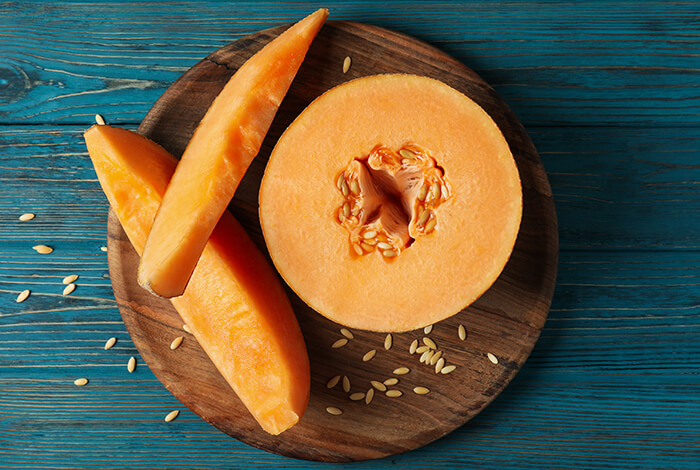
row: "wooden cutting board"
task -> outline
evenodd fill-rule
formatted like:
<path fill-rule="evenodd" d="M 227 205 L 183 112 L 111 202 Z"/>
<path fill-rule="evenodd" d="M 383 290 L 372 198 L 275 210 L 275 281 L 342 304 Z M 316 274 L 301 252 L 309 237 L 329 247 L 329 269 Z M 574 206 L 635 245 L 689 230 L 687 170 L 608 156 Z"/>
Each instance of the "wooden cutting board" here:
<path fill-rule="evenodd" d="M 274 144 L 287 126 L 311 101 L 330 88 L 357 77 L 380 73 L 409 72 L 439 79 L 474 99 L 493 117 L 508 140 L 520 171 L 524 197 L 523 221 L 513 255 L 499 279 L 477 302 L 457 315 L 436 325 L 428 336 L 423 330 L 393 335 L 393 347 L 388 351 L 384 349 L 385 334 L 356 331 L 346 347 L 331 349 L 330 345 L 341 337 L 340 327 L 313 311 L 288 290 L 306 341 L 311 363 L 311 396 L 308 410 L 298 425 L 278 436 L 268 435 L 258 426 L 190 334 L 183 332 L 182 321 L 169 302 L 149 295 L 136 284 L 137 257 L 114 214 L 109 214 L 108 255 L 113 288 L 124 322 L 140 354 L 157 377 L 187 407 L 220 430 L 256 447 L 291 457 L 325 461 L 347 461 L 380 458 L 420 447 L 458 428 L 489 404 L 509 383 L 529 355 L 545 322 L 555 283 L 558 248 L 557 223 L 550 186 L 536 150 L 520 122 L 494 91 L 470 69 L 433 47 L 408 36 L 367 25 L 332 21 L 325 25 L 313 45 L 275 119 L 260 152 L 242 182 L 230 207 L 261 249 L 266 252 L 257 215 L 257 197 L 263 170 Z M 287 27 L 277 27 L 247 36 L 218 50 L 191 68 L 164 93 L 142 122 L 139 131 L 179 156 L 214 97 L 242 63 Z M 400 398 L 390 398 L 377 391 L 372 403 L 350 400 L 340 384 L 329 390 L 325 384 L 335 375 L 348 376 L 352 392 L 368 392 L 371 380 L 385 381 L 399 365 L 411 369 L 393 388 L 404 392 Z M 419 363 L 419 355 L 409 355 L 409 343 L 426 335 L 435 341 L 448 363 L 458 366 L 451 374 L 436 374 L 433 367 Z M 182 347 L 170 351 L 171 340 L 184 334 Z M 341 69 L 346 55 L 352 58 L 352 67 L 345 75 Z M 362 362 L 362 356 L 371 349 L 379 351 L 370 362 Z M 343 409 L 343 415 L 333 416 L 325 410 L 329 405 Z M 421 396 L 412 391 L 417 386 L 427 387 L 431 392 Z M 458 337 L 458 325 L 466 327 L 466 341 Z"/>

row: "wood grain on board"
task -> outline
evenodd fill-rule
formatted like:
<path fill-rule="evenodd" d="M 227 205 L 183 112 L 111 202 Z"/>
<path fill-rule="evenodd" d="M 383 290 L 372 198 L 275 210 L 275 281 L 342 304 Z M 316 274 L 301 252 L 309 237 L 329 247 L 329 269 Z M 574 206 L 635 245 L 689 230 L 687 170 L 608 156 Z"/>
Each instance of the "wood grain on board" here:
<path fill-rule="evenodd" d="M 423 331 L 394 335 L 394 346 L 389 352 L 382 349 L 385 335 L 358 331 L 346 347 L 331 350 L 340 326 L 323 318 L 289 292 L 311 357 L 312 385 L 309 407 L 298 425 L 276 437 L 262 431 L 193 340 L 174 351 L 169 350 L 171 339 L 181 334 L 182 321 L 168 302 L 157 299 L 138 287 L 135 277 L 139 260 L 114 217 L 109 222 L 110 273 L 115 294 L 132 339 L 153 372 L 176 397 L 207 421 L 228 434 L 266 450 L 303 459 L 329 461 L 364 460 L 388 456 L 422 446 L 459 427 L 489 404 L 504 388 L 526 360 L 545 322 L 554 287 L 558 249 L 557 227 L 551 191 L 543 168 L 529 136 L 506 105 L 485 82 L 458 61 L 415 39 L 375 27 L 334 21 L 327 23 L 316 38 L 267 135 L 262 148 L 238 189 L 234 203 L 238 217 L 263 249 L 257 216 L 257 194 L 265 163 L 278 137 L 304 107 L 326 90 L 353 78 L 380 73 L 407 72 L 438 78 L 474 99 L 493 117 L 508 140 L 520 171 L 524 195 L 523 221 L 512 257 L 498 280 L 477 302 L 457 315 L 437 324 L 429 337 L 435 340 L 447 363 L 458 367 L 451 375 L 436 374 L 432 366 L 418 363 L 418 355 L 408 355 L 409 342 L 423 337 Z M 239 40 L 209 55 L 174 83 L 148 114 L 138 130 L 179 156 L 202 117 L 227 80 L 244 61 L 286 28 L 276 27 Z M 379 393 L 371 404 L 350 400 L 340 386 L 328 390 L 325 383 L 336 374 L 349 377 L 352 393 L 369 391 L 372 380 L 383 381 L 393 376 L 392 371 L 401 366 L 411 369 L 394 388 L 404 395 L 394 399 Z M 456 331 L 461 323 L 469 332 L 469 341 L 460 340 Z M 341 71 L 345 56 L 353 57 L 353 65 L 346 74 Z M 362 356 L 373 348 L 379 351 L 374 359 L 363 363 Z M 426 396 L 413 393 L 414 386 L 425 386 L 432 391 Z M 342 416 L 333 416 L 325 411 L 330 405 L 343 409 Z M 497 359 L 494 365 L 487 352 Z"/>

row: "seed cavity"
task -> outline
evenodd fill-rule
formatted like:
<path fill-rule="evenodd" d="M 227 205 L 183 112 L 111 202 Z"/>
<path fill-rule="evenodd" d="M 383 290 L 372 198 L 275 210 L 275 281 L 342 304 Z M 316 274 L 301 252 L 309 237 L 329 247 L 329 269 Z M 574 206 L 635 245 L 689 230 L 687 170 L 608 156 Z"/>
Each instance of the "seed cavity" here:
<path fill-rule="evenodd" d="M 418 340 L 416 339 L 414 339 L 410 345 L 409 348 L 409 353 L 411 354 L 415 354 L 417 351 L 418 344 Z"/>
<path fill-rule="evenodd" d="M 112 348 L 116 343 L 117 342 L 117 338 L 115 337 L 110 337 L 106 342 L 104 346 L 104 350 L 108 350 Z"/>
<path fill-rule="evenodd" d="M 63 283 L 64 285 L 73 283 L 80 277 L 76 274 L 66 276 L 62 281 L 62 285 Z"/>
<path fill-rule="evenodd" d="M 462 341 L 466 340 L 466 337 L 467 335 L 465 327 L 461 324 L 458 327 L 458 336 Z"/>
<path fill-rule="evenodd" d="M 342 381 L 342 388 L 345 393 L 349 393 L 350 391 L 350 381 L 348 377 L 347 376 L 343 376 Z"/>
<path fill-rule="evenodd" d="M 395 390 L 388 390 L 385 394 L 386 396 L 391 398 L 403 396 L 403 392 L 393 389 Z"/>
<path fill-rule="evenodd" d="M 37 245 L 32 247 L 37 253 L 42 254 L 49 254 L 53 252 L 53 248 L 50 247 L 46 245 L 40 244 L 42 245 Z"/>
<path fill-rule="evenodd" d="M 31 291 L 29 289 L 25 289 L 17 296 L 16 301 L 18 303 L 24 302 L 30 295 Z"/>
<path fill-rule="evenodd" d="M 428 388 L 420 386 L 416 386 L 418 387 L 413 388 L 414 393 L 421 395 L 424 395 L 429 393 L 430 391 Z"/>
<path fill-rule="evenodd" d="M 376 354 L 377 351 L 373 349 L 373 350 L 368 351 L 363 357 L 362 360 L 363 362 L 367 362 L 371 360 Z"/>
<path fill-rule="evenodd" d="M 376 245 L 378 249 L 387 250 L 392 248 L 392 246 L 391 245 L 385 242 L 380 242 Z"/>
<path fill-rule="evenodd" d="M 364 399 L 366 395 L 362 392 L 358 392 L 351 394 L 349 397 L 350 400 L 354 401 L 358 401 Z"/>
<path fill-rule="evenodd" d="M 76 288 L 76 284 L 74 283 L 70 283 L 63 289 L 62 294 L 63 296 L 67 296 L 71 294 Z"/>
<path fill-rule="evenodd" d="M 26 214 L 22 214 L 19 218 L 20 221 L 27 221 L 31 220 L 35 218 L 35 214 L 31 213 L 24 213 Z"/>
<path fill-rule="evenodd" d="M 76 386 L 83 386 L 85 385 L 90 381 L 86 378 L 79 378 L 73 381 Z"/>
<path fill-rule="evenodd" d="M 341 328 L 340 331 L 341 335 L 348 339 L 354 339 L 354 336 L 352 332 L 345 328 Z"/>
<path fill-rule="evenodd" d="M 397 252 L 393 250 L 386 250 L 382 252 L 383 256 L 388 258 L 392 258 L 397 256 Z"/>
<path fill-rule="evenodd" d="M 346 56 L 343 62 L 343 64 L 342 69 L 344 74 L 348 72 L 351 66 L 352 59 L 348 56 Z"/>
<path fill-rule="evenodd" d="M 494 364 L 498 364 L 499 362 L 498 358 L 493 354 L 489 352 L 487 355 L 488 359 Z"/>
<path fill-rule="evenodd" d="M 329 414 L 337 416 L 342 414 L 343 412 L 342 410 L 336 407 L 327 407 L 326 410 Z"/>
<path fill-rule="evenodd" d="M 400 367 L 396 369 L 393 372 L 394 375 L 404 375 L 409 373 L 410 371 L 410 369 L 406 367 Z"/>
<path fill-rule="evenodd" d="M 387 390 L 387 388 L 384 383 L 374 380 L 372 380 L 371 383 L 372 386 L 378 390 L 383 392 Z"/>
<path fill-rule="evenodd" d="M 346 338 L 342 338 L 337 340 L 331 345 L 331 348 L 340 348 L 344 346 L 348 343 L 348 339 Z"/>
<path fill-rule="evenodd" d="M 127 365 L 127 369 L 129 373 L 133 373 L 136 367 L 137 361 L 136 363 L 136 358 L 132 356 L 128 361 Z"/>
<path fill-rule="evenodd" d="M 393 344 L 393 338 L 391 334 L 387 334 L 384 341 L 384 346 L 385 350 L 390 350 Z"/>
<path fill-rule="evenodd" d="M 339 382 L 341 377 L 339 376 L 341 375 L 336 375 L 330 379 L 326 385 L 327 388 L 330 389 L 336 386 Z"/>
<path fill-rule="evenodd" d="M 180 410 L 173 410 L 165 416 L 164 421 L 166 422 L 170 422 L 177 418 L 180 412 L 178 411 Z"/>

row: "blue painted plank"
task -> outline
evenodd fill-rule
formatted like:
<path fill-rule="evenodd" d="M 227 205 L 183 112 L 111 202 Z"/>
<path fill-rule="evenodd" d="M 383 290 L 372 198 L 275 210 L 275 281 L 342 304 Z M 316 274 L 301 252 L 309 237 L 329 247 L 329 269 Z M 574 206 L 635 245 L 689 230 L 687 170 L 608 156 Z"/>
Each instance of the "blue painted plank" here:
<path fill-rule="evenodd" d="M 483 75 L 506 99 L 526 125 L 639 125 L 695 127 L 700 123 L 698 84 L 700 69 L 700 42 L 697 37 L 700 14 L 700 3 L 651 1 L 629 2 L 535 2 L 400 2 L 338 1 L 325 3 L 331 10 L 331 18 L 369 23 L 414 35 L 440 47 Z M 0 7 L 0 122 L 78 124 L 96 112 L 108 113 L 114 122 L 139 123 L 156 98 L 183 72 L 212 50 L 251 32 L 294 21 L 318 7 L 313 1 L 284 4 L 277 2 L 138 2 L 12 2 Z"/>

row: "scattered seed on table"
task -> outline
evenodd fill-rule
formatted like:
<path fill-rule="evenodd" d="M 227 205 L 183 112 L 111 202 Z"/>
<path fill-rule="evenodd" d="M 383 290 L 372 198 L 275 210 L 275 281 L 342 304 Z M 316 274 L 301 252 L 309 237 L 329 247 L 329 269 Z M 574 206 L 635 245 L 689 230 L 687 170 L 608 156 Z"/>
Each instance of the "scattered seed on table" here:
<path fill-rule="evenodd" d="M 429 350 L 423 352 L 419 360 L 419 362 L 423 363 L 427 363 L 433 353 L 433 351 L 429 349 Z"/>
<path fill-rule="evenodd" d="M 424 328 L 424 334 L 426 334 L 426 335 L 431 333 L 433 328 L 433 325 L 429 325 Z"/>
<path fill-rule="evenodd" d="M 409 348 L 409 353 L 412 354 L 416 353 L 418 345 L 418 340 L 414 339 Z"/>
<path fill-rule="evenodd" d="M 339 348 L 344 346 L 348 343 L 348 339 L 346 338 L 342 338 L 337 340 L 331 345 L 331 348 Z"/>
<path fill-rule="evenodd" d="M 340 331 L 340 332 L 345 338 L 350 339 L 354 339 L 354 336 L 352 332 L 345 328 L 341 328 Z"/>
<path fill-rule="evenodd" d="M 40 244 L 42 245 L 38 245 L 31 247 L 40 254 L 49 254 L 53 252 L 53 248 L 50 247 L 46 245 Z"/>
<path fill-rule="evenodd" d="M 77 386 L 83 386 L 85 385 L 90 381 L 86 378 L 79 378 L 75 380 L 74 383 Z"/>
<path fill-rule="evenodd" d="M 410 369 L 406 367 L 400 367 L 396 369 L 393 372 L 394 375 L 404 375 L 409 373 L 410 371 Z"/>
<path fill-rule="evenodd" d="M 344 74 L 348 72 L 351 66 L 351 61 L 352 63 L 351 57 L 347 56 L 346 56 L 343 62 L 343 64 L 342 69 Z"/>
<path fill-rule="evenodd" d="M 165 416 L 164 421 L 166 422 L 170 422 L 177 418 L 179 414 L 179 410 L 173 410 Z"/>
<path fill-rule="evenodd" d="M 401 391 L 397 390 L 389 390 L 384 394 L 388 397 L 398 397 L 402 396 L 403 393 Z"/>
<path fill-rule="evenodd" d="M 487 355 L 488 359 L 494 364 L 498 364 L 498 358 L 493 354 L 489 352 Z"/>
<path fill-rule="evenodd" d="M 179 336 L 175 338 L 170 345 L 170 349 L 173 350 L 177 349 L 182 343 L 184 338 L 183 336 Z"/>
<path fill-rule="evenodd" d="M 129 360 L 127 364 L 127 369 L 129 373 L 130 373 L 134 372 L 137 362 L 136 363 L 136 358 L 132 356 Z"/>
<path fill-rule="evenodd" d="M 24 301 L 29 297 L 31 292 L 29 289 L 25 289 L 17 296 L 16 301 L 18 303 L 20 303 Z"/>
<path fill-rule="evenodd" d="M 374 380 L 372 380 L 371 383 L 373 387 L 382 392 L 387 390 L 386 386 L 381 382 Z"/>
<path fill-rule="evenodd" d="M 330 379 L 326 385 L 327 388 L 330 389 L 336 386 L 340 380 L 340 375 L 336 375 Z"/>
<path fill-rule="evenodd" d="M 103 116 L 99 114 L 96 114 L 95 116 L 95 120 L 98 125 L 105 125 L 106 123 L 106 122 Z"/>
<path fill-rule="evenodd" d="M 106 246 L 101 246 L 100 249 L 103 252 L 107 252 L 108 250 Z"/>
<path fill-rule="evenodd" d="M 441 374 L 448 374 L 455 370 L 457 366 L 453 365 L 449 365 L 444 367 L 440 370 Z"/>
<path fill-rule="evenodd" d="M 424 395 L 429 393 L 430 391 L 428 388 L 420 386 L 413 388 L 414 393 L 421 395 Z"/>
<path fill-rule="evenodd" d="M 66 285 L 69 284 L 74 283 L 79 277 L 78 275 L 74 274 L 66 276 L 62 281 L 62 284 Z"/>
<path fill-rule="evenodd" d="M 439 351 L 433 355 L 430 360 L 430 365 L 435 365 L 441 357 L 442 355 L 442 351 Z"/>
<path fill-rule="evenodd" d="M 466 330 L 464 326 L 460 324 L 458 327 L 458 335 L 460 339 L 460 340 L 464 341 L 466 338 Z"/>
<path fill-rule="evenodd" d="M 436 363 L 435 366 L 435 373 L 440 373 L 442 370 L 445 364 L 445 362 L 444 358 L 441 357 Z"/>
<path fill-rule="evenodd" d="M 327 407 L 326 410 L 329 414 L 337 416 L 342 414 L 343 412 L 342 410 L 336 407 Z"/>
<path fill-rule="evenodd" d="M 31 220 L 35 218 L 35 214 L 31 213 L 23 213 L 19 218 L 20 221 L 27 221 Z"/>
<path fill-rule="evenodd" d="M 349 393 L 350 391 L 350 381 L 348 377 L 347 376 L 343 376 L 342 381 L 342 387 L 344 391 L 344 392 Z"/>
<path fill-rule="evenodd" d="M 367 362 L 371 360 L 376 354 L 377 351 L 373 349 L 373 350 L 368 351 L 363 357 L 362 360 L 363 362 Z"/>
<path fill-rule="evenodd" d="M 63 290 L 62 294 L 63 296 L 67 296 L 73 292 L 76 288 L 76 284 L 75 283 L 71 283 L 67 285 L 66 286 Z"/>
<path fill-rule="evenodd" d="M 375 393 L 373 388 L 370 388 L 367 392 L 365 398 L 365 402 L 366 404 L 370 404 L 373 398 Z"/>
<path fill-rule="evenodd" d="M 389 386 L 396 385 L 399 381 L 399 379 L 395 378 L 388 378 L 390 379 L 386 379 L 383 383 L 384 385 Z"/>
<path fill-rule="evenodd" d="M 430 349 L 428 346 L 418 346 L 415 351 L 415 352 L 419 354 L 423 354 L 424 353 Z"/>
<path fill-rule="evenodd" d="M 393 344 L 393 339 L 391 334 L 387 334 L 384 341 L 384 346 L 385 350 L 390 350 Z"/>
<path fill-rule="evenodd" d="M 354 393 L 349 396 L 350 400 L 357 401 L 361 400 L 365 398 L 366 394 L 362 392 L 357 392 L 355 393 Z"/>
<path fill-rule="evenodd" d="M 192 332 L 188 325 L 187 324 L 183 324 L 182 327 L 182 329 L 186 332 L 190 334 L 192 334 Z"/>
<path fill-rule="evenodd" d="M 427 346 L 432 349 L 437 349 L 437 345 L 436 344 L 432 339 L 428 337 L 424 337 L 423 339 L 423 343 Z"/>
<path fill-rule="evenodd" d="M 112 348 L 116 343 L 117 342 L 117 338 L 115 337 L 110 337 L 106 342 L 104 346 L 104 350 L 108 350 Z"/>

